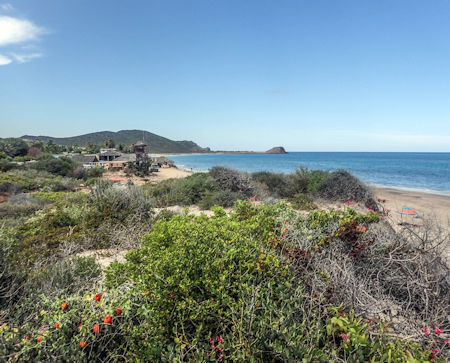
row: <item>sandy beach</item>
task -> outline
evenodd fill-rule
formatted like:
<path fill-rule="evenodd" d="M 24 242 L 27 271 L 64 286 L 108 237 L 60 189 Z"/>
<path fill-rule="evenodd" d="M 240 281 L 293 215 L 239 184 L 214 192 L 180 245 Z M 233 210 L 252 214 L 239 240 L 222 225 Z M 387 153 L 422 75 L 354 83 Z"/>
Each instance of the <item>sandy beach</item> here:
<path fill-rule="evenodd" d="M 152 173 L 144 178 L 140 177 L 134 176 L 127 177 L 124 171 L 108 171 L 103 174 L 103 179 L 124 179 L 118 182 L 125 184 L 130 180 L 136 185 L 142 185 L 148 183 L 158 183 L 164 180 L 175 178 L 183 178 L 188 176 L 192 174 L 191 172 L 172 167 L 170 168 L 159 168 L 159 171 Z"/>
<path fill-rule="evenodd" d="M 405 222 L 413 224 L 421 224 L 417 222 L 426 219 L 434 219 L 439 222 L 442 226 L 450 227 L 450 197 L 446 196 L 412 191 L 407 191 L 389 188 L 373 188 L 374 191 L 377 198 L 380 199 L 379 204 L 391 213 L 389 214 L 394 222 L 400 223 Z M 397 209 L 407 207 L 414 209 L 418 213 L 418 218 L 411 216 L 399 214 L 395 212 Z"/>

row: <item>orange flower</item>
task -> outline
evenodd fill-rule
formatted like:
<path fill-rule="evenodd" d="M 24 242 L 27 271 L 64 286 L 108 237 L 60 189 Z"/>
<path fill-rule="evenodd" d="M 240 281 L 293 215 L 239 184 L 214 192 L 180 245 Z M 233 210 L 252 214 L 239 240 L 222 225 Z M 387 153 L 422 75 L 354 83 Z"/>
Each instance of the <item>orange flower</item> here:
<path fill-rule="evenodd" d="M 96 301 L 100 301 L 101 299 L 101 295 L 98 293 L 97 293 L 94 298 Z"/>
<path fill-rule="evenodd" d="M 67 308 L 68 306 L 66 302 L 63 302 L 61 305 L 62 310 L 68 309 Z"/>
<path fill-rule="evenodd" d="M 100 325 L 96 323 L 97 324 L 94 324 L 93 328 L 93 332 L 97 334 L 100 332 Z"/>
<path fill-rule="evenodd" d="M 364 225 L 361 229 L 362 232 L 366 232 L 367 229 Z"/>
<path fill-rule="evenodd" d="M 87 342 L 85 341 L 80 341 L 79 343 L 81 348 L 84 348 L 87 344 Z"/>
<path fill-rule="evenodd" d="M 116 315 L 121 315 L 122 313 L 122 309 L 119 307 L 117 307 L 116 310 Z"/>
<path fill-rule="evenodd" d="M 58 329 L 60 328 L 60 324 L 58 323 L 56 323 L 55 328 Z"/>
<path fill-rule="evenodd" d="M 104 323 L 107 324 L 111 324 L 112 320 L 112 317 L 109 315 L 107 315 L 104 320 Z"/>
<path fill-rule="evenodd" d="M 360 229 L 359 225 L 357 226 L 356 227 L 356 231 L 359 231 Z"/>
<path fill-rule="evenodd" d="M 37 338 L 37 342 L 40 343 L 42 341 L 43 337 L 41 336 Z"/>

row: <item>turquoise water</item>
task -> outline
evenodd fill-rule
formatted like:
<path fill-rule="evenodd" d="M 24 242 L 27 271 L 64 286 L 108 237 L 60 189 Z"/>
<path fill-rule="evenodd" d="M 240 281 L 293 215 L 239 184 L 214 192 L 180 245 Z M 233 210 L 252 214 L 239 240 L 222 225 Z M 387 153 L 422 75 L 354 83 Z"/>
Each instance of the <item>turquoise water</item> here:
<path fill-rule="evenodd" d="M 295 171 L 301 165 L 313 169 L 331 170 L 345 169 L 369 184 L 381 186 L 415 190 L 446 195 L 450 195 L 450 153 L 373 153 L 367 152 L 363 153 L 353 152 L 293 152 L 286 154 L 202 154 L 170 156 L 179 168 L 196 171 L 205 171 L 214 166 L 219 165 L 227 166 L 248 172 L 261 171 L 265 170 L 270 171 L 288 173 Z"/>

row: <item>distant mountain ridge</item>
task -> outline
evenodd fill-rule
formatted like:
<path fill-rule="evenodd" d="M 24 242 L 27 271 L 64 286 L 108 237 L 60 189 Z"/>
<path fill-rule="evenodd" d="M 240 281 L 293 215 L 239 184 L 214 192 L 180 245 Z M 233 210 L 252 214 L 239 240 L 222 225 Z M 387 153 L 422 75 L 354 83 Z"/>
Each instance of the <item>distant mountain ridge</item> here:
<path fill-rule="evenodd" d="M 121 144 L 130 145 L 143 140 L 149 146 L 148 149 L 150 153 L 197 153 L 210 152 L 210 148 L 203 148 L 192 141 L 182 140 L 184 141 L 174 141 L 147 131 L 139 130 L 122 130 L 117 132 L 107 131 L 103 131 L 70 137 L 62 137 L 62 138 L 47 136 L 40 136 L 24 135 L 20 139 L 31 140 L 39 139 L 44 142 L 48 142 L 50 140 L 57 144 L 64 145 L 72 145 L 85 146 L 89 142 L 99 145 L 104 145 L 106 140 L 110 139 L 114 141 L 117 145 Z"/>

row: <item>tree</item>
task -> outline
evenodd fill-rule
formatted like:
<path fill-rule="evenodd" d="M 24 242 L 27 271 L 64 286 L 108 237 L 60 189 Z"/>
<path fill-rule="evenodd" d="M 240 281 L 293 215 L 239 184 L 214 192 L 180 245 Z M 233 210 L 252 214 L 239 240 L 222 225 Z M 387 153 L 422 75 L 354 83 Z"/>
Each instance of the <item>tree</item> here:
<path fill-rule="evenodd" d="M 35 159 L 39 157 L 41 153 L 41 150 L 37 147 L 34 146 L 30 148 L 27 155 Z"/>
<path fill-rule="evenodd" d="M 8 139 L 1 140 L 0 143 L 0 152 L 4 152 L 6 154 L 11 157 L 22 156 L 26 155 L 29 149 L 29 147 L 27 143 L 23 140 L 18 138 L 6 138 Z"/>
<path fill-rule="evenodd" d="M 105 141 L 105 146 L 108 148 L 115 148 L 115 141 L 111 139 L 109 139 Z"/>
<path fill-rule="evenodd" d="M 36 139 L 32 141 L 31 145 L 32 149 L 34 146 L 34 148 L 38 148 L 40 151 L 44 147 L 44 143 L 39 139 Z"/>

